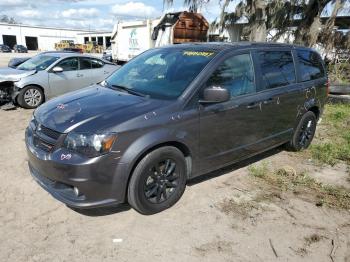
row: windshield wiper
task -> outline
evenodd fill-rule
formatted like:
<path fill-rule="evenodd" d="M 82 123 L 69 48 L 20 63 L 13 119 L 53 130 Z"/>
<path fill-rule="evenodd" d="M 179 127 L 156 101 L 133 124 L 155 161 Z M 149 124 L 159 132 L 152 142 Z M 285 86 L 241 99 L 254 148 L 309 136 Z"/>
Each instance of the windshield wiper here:
<path fill-rule="evenodd" d="M 114 88 L 115 88 L 128 92 L 130 94 L 131 94 L 143 97 L 148 97 L 148 95 L 146 95 L 140 92 L 132 90 L 133 89 L 124 86 L 116 85 L 110 85 Z"/>
<path fill-rule="evenodd" d="M 142 97 L 147 97 L 149 96 L 142 93 L 135 91 L 130 88 L 123 86 L 119 85 L 115 85 L 111 84 L 106 81 L 105 82 L 107 83 L 108 87 L 115 89 L 118 89 L 126 92 L 130 94 Z"/>

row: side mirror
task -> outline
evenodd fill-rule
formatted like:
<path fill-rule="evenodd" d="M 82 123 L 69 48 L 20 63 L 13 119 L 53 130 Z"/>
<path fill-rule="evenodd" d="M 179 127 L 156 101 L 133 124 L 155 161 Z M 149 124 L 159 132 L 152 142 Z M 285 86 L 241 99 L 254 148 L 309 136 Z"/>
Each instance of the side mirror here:
<path fill-rule="evenodd" d="M 56 73 L 60 73 L 63 72 L 63 68 L 58 66 L 57 66 L 53 68 L 52 71 L 52 72 Z"/>
<path fill-rule="evenodd" d="M 210 87 L 205 88 L 203 93 L 202 98 L 199 102 L 204 104 L 207 103 L 216 103 L 225 102 L 230 100 L 230 95 L 229 91 L 225 88 L 214 86 Z"/>

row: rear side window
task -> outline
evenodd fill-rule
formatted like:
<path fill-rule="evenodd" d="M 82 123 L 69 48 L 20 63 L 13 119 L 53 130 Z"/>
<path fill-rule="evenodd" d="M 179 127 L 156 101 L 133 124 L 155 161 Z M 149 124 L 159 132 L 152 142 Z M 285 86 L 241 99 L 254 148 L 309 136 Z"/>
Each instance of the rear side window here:
<path fill-rule="evenodd" d="M 280 87 L 288 85 L 296 82 L 295 70 L 292 55 L 290 51 L 263 51 L 258 53 L 262 75 L 263 83 L 263 88 L 268 89 Z"/>
<path fill-rule="evenodd" d="M 248 94 L 255 93 L 254 73 L 253 64 L 250 54 L 242 54 L 240 55 L 236 55 L 232 57 L 225 60 L 215 71 L 208 81 L 206 86 L 219 86 L 228 89 L 230 93 L 232 98 L 238 96 Z"/>
<path fill-rule="evenodd" d="M 79 57 L 80 65 L 80 70 L 91 69 L 91 62 L 90 58 L 85 57 L 81 57 L 80 59 Z"/>
<path fill-rule="evenodd" d="M 104 64 L 101 60 L 95 59 L 91 59 L 92 68 L 94 69 L 103 67 L 104 65 Z"/>
<path fill-rule="evenodd" d="M 315 52 L 307 50 L 297 50 L 300 72 L 301 77 L 301 81 L 307 81 L 316 79 L 321 78 L 325 76 L 325 72 L 323 66 L 320 56 Z"/>

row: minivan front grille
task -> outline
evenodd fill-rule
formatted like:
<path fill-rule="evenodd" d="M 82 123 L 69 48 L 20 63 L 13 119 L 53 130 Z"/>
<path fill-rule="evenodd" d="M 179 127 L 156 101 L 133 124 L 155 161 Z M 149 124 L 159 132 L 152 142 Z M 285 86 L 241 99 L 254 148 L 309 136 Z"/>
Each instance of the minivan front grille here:
<path fill-rule="evenodd" d="M 45 141 L 39 137 L 38 136 L 34 136 L 33 139 L 33 143 L 35 147 L 39 148 L 44 151 L 49 152 L 51 152 L 55 145 L 56 144 L 53 144 L 49 142 Z"/>
<path fill-rule="evenodd" d="M 61 133 L 58 132 L 48 128 L 42 125 L 39 125 L 37 129 L 37 132 L 41 133 L 47 136 L 52 139 L 56 140 L 60 137 Z"/>
<path fill-rule="evenodd" d="M 56 146 L 59 139 L 62 134 L 56 131 L 46 127 L 38 123 L 36 123 L 36 129 L 34 130 L 33 141 L 34 146 L 42 150 L 47 152 L 51 152 L 55 147 Z"/>

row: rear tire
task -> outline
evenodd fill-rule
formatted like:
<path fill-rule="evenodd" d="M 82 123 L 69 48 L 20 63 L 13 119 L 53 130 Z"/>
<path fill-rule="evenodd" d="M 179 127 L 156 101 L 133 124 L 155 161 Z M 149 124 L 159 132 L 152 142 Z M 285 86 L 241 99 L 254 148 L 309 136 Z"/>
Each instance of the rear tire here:
<path fill-rule="evenodd" d="M 36 108 L 41 105 L 44 101 L 44 94 L 41 88 L 36 86 L 28 86 L 24 88 L 23 88 L 18 95 L 17 100 L 18 104 L 22 107 L 28 109 L 32 109 Z"/>
<path fill-rule="evenodd" d="M 304 114 L 300 120 L 298 125 L 294 132 L 293 136 L 291 140 L 287 145 L 288 149 L 292 150 L 293 151 L 300 151 L 305 149 L 308 148 L 312 141 L 316 130 L 317 119 L 314 113 L 310 111 L 309 111 Z"/>
<path fill-rule="evenodd" d="M 140 213 L 146 215 L 154 214 L 162 211 L 174 205 L 181 197 L 184 192 L 186 185 L 186 162 L 184 156 L 181 151 L 174 147 L 166 146 L 155 150 L 147 154 L 137 165 L 131 177 L 128 188 L 128 201 L 131 206 Z"/>

